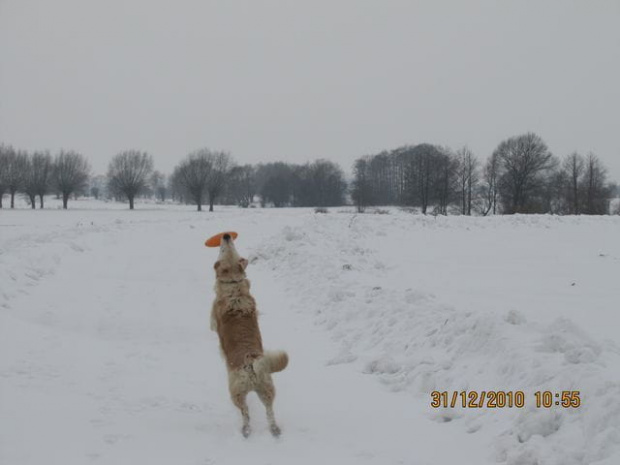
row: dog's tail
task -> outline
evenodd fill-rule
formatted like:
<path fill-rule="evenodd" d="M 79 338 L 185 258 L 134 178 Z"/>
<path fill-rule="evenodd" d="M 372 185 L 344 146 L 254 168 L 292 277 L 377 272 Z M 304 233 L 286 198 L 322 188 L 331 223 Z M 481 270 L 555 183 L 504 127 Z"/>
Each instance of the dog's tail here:
<path fill-rule="evenodd" d="M 272 373 L 284 370 L 288 364 L 288 354 L 284 351 L 265 351 L 262 356 L 253 362 L 254 370 L 258 373 L 263 372 Z"/>

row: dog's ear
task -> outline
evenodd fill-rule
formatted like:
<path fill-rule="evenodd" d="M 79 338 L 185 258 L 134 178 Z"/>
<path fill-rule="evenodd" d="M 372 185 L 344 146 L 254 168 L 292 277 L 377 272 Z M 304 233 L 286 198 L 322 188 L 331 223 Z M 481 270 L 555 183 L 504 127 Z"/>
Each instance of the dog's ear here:
<path fill-rule="evenodd" d="M 245 270 L 248 264 L 248 260 L 244 258 L 240 258 L 239 261 L 239 263 L 241 267 L 242 271 Z"/>
<path fill-rule="evenodd" d="M 216 270 L 218 269 L 220 265 L 220 261 L 218 261 L 220 260 L 216 261 L 214 265 L 214 269 Z"/>

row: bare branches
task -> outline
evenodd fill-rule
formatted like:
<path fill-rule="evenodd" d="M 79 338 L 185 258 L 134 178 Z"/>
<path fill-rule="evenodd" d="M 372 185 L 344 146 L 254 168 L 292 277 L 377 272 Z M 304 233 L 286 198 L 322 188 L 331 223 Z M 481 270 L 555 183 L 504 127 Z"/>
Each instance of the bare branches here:
<path fill-rule="evenodd" d="M 63 208 L 67 209 L 69 199 L 70 195 L 86 187 L 90 170 L 90 165 L 83 155 L 73 151 L 61 151 L 56 157 L 54 161 L 53 180 L 55 186 L 62 195 L 63 201 Z"/>
<path fill-rule="evenodd" d="M 607 170 L 599 159 L 594 153 L 589 153 L 585 161 L 584 182 L 583 180 L 585 195 L 585 206 L 584 213 L 589 214 L 603 214 L 608 213 L 608 205 L 609 187 L 606 182 Z"/>
<path fill-rule="evenodd" d="M 192 199 L 197 206 L 197 210 L 201 211 L 205 196 L 208 196 L 210 206 L 209 211 L 213 211 L 213 205 L 217 197 L 222 193 L 229 171 L 232 161 L 229 154 L 225 152 L 214 152 L 208 149 L 200 149 L 189 154 L 185 160 L 176 167 L 172 176 L 174 184 L 181 188 L 188 197 Z"/>
<path fill-rule="evenodd" d="M 484 205 L 483 208 L 482 213 L 485 217 L 491 212 L 494 216 L 497 212 L 497 206 L 499 194 L 498 184 L 499 180 L 499 162 L 497 154 L 492 154 L 485 164 L 483 171 L 483 186 L 482 193 Z"/>
<path fill-rule="evenodd" d="M 563 171 L 565 174 L 568 185 L 566 187 L 565 193 L 568 206 L 568 214 L 578 214 L 581 212 L 582 206 L 580 191 L 581 178 L 583 174 L 584 170 L 585 161 L 581 155 L 575 152 L 566 157 L 563 163 Z"/>
<path fill-rule="evenodd" d="M 12 150 L 11 147 L 0 144 L 0 208 L 4 207 L 3 206 L 3 195 L 7 192 L 8 188 L 7 183 L 7 171 L 9 154 Z"/>
<path fill-rule="evenodd" d="M 129 202 L 130 209 L 134 210 L 134 200 L 136 195 L 145 189 L 148 185 L 148 180 L 153 170 L 153 161 L 151 156 L 147 153 L 134 150 L 130 150 L 119 153 L 111 160 L 108 170 L 108 183 L 110 191 L 114 193 L 126 196 Z"/>
<path fill-rule="evenodd" d="M 542 139 L 534 133 L 528 133 L 523 135 L 512 137 L 500 143 L 493 154 L 499 159 L 501 173 L 499 186 L 504 209 L 504 213 L 526 213 L 543 211 L 540 200 L 536 191 L 542 183 L 541 177 L 554 165 L 553 156 Z"/>
<path fill-rule="evenodd" d="M 7 147 L 3 146 L 0 150 L 2 154 L 2 168 L 0 168 L 2 177 L 0 183 L 10 196 L 10 207 L 15 208 L 15 194 L 22 189 L 26 180 L 27 169 L 28 165 L 27 154 L 23 151 L 17 151 L 11 147 Z"/>
<path fill-rule="evenodd" d="M 207 182 L 207 190 L 209 198 L 209 211 L 213 212 L 213 206 L 215 201 L 222 193 L 229 174 L 230 169 L 233 163 L 230 154 L 226 152 L 218 151 L 212 152 L 205 149 L 202 149 L 206 158 L 210 160 L 211 169 L 210 170 Z"/>
<path fill-rule="evenodd" d="M 343 205 L 347 185 L 344 179 L 344 174 L 338 165 L 328 160 L 320 159 L 313 162 L 301 165 L 278 162 L 258 165 L 256 177 L 262 205 L 271 204 L 275 207 L 282 207 L 286 206 L 303 207 L 309 206 L 320 207 Z"/>
<path fill-rule="evenodd" d="M 166 201 L 166 196 L 168 192 L 168 189 L 166 185 L 166 176 L 158 171 L 154 171 L 150 178 L 150 186 L 155 196 L 162 202 Z"/>
<path fill-rule="evenodd" d="M 44 196 L 48 193 L 52 179 L 53 164 L 51 155 L 47 152 L 35 152 L 31 155 L 27 156 L 27 160 L 24 187 L 24 192 L 29 198 L 32 208 L 35 209 L 36 197 L 38 196 L 40 200 L 40 208 L 44 208 Z"/>
<path fill-rule="evenodd" d="M 324 207 L 341 205 L 344 201 L 344 193 L 346 189 L 346 184 L 344 181 L 344 175 L 340 167 L 331 161 L 325 160 L 316 160 L 315 162 L 293 167 L 292 172 L 293 176 L 292 189 L 293 196 L 292 201 L 294 206 L 312 206 Z"/>
<path fill-rule="evenodd" d="M 479 181 L 478 170 L 479 163 L 472 151 L 466 146 L 456 152 L 457 167 L 456 165 L 456 173 L 461 202 L 461 214 L 466 215 L 471 215 L 474 192 Z"/>
<path fill-rule="evenodd" d="M 211 166 L 208 160 L 204 157 L 197 154 L 190 154 L 187 158 L 176 167 L 172 176 L 174 183 L 178 185 L 194 202 L 197 206 L 197 210 L 201 211 Z"/>
<path fill-rule="evenodd" d="M 231 169 L 227 189 L 228 195 L 234 203 L 246 209 L 252 202 L 256 193 L 257 188 L 256 183 L 256 169 L 253 165 L 236 166 Z"/>
<path fill-rule="evenodd" d="M 372 171 L 371 170 L 371 156 L 365 156 L 356 160 L 354 164 L 354 178 L 351 191 L 352 198 L 357 208 L 358 213 L 363 213 L 366 207 L 373 204 L 373 198 L 372 200 L 373 190 L 371 184 Z"/>
<path fill-rule="evenodd" d="M 422 213 L 426 214 L 429 207 L 433 204 L 438 213 L 447 214 L 448 206 L 454 195 L 455 176 L 457 171 L 456 159 L 448 149 L 429 144 L 419 144 L 415 146 L 405 146 L 389 152 L 383 152 L 377 155 L 364 157 L 357 161 L 354 168 L 353 195 L 360 211 L 367 205 L 387 205 L 392 204 L 416 206 L 421 208 Z"/>

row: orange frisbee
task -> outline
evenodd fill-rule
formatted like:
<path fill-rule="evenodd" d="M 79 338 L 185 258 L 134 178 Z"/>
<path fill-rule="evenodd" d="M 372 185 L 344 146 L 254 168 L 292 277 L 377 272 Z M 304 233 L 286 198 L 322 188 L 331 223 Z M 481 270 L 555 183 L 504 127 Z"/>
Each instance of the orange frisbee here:
<path fill-rule="evenodd" d="M 210 247 L 216 247 L 220 246 L 222 237 L 226 234 L 227 234 L 231 235 L 233 239 L 237 238 L 238 234 L 237 232 L 229 231 L 227 232 L 223 232 L 215 235 L 206 240 L 205 245 L 205 246 Z"/>

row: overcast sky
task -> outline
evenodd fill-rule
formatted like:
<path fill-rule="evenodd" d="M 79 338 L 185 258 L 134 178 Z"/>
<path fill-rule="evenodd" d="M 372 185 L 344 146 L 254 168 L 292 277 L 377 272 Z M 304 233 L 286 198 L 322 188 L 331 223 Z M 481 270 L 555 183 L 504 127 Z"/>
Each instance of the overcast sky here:
<path fill-rule="evenodd" d="M 0 0 L 0 141 L 27 149 L 75 149 L 90 157 L 95 173 L 103 173 L 111 156 L 124 149 L 135 148 L 153 153 L 157 168 L 168 173 L 180 158 L 199 147 L 229 150 L 239 163 L 282 160 L 301 163 L 317 157 L 339 161 L 348 173 L 355 157 L 407 144 L 429 142 L 457 148 L 466 144 L 485 159 L 502 139 L 528 131 L 538 132 L 556 155 L 593 151 L 605 161 L 614 179 L 620 181 L 620 1 L 362 1 L 100 0 Z"/>

